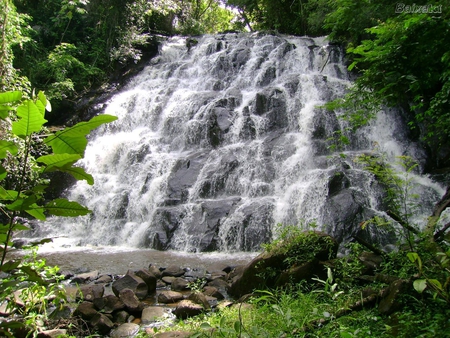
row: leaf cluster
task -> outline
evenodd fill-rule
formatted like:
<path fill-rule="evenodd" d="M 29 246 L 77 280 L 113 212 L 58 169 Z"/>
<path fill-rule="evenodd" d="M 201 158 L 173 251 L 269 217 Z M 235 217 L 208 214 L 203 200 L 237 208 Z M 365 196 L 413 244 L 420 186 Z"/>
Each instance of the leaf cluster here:
<path fill-rule="evenodd" d="M 0 252 L 1 256 L 0 271 L 7 276 L 0 283 L 0 302 L 6 301 L 10 304 L 14 304 L 10 297 L 11 293 L 20 289 L 25 305 L 22 310 L 22 315 L 31 328 L 45 314 L 47 302 L 43 299 L 53 292 L 54 285 L 48 281 L 56 272 L 34 257 L 30 263 L 21 259 L 6 262 L 6 254 L 12 250 L 13 236 L 19 232 L 28 230 L 27 219 L 32 218 L 44 221 L 48 215 L 72 217 L 89 214 L 90 210 L 76 202 L 61 198 L 49 201 L 44 200 L 44 193 L 49 184 L 47 180 L 41 178 L 48 173 L 56 171 L 70 173 L 74 178 L 85 180 L 90 184 L 94 184 L 93 177 L 74 164 L 83 157 L 87 142 L 86 136 L 94 129 L 105 123 L 113 122 L 117 117 L 106 115 L 97 116 L 86 122 L 82 122 L 54 133 L 48 133 L 42 141 L 49 149 L 47 154 L 34 158 L 33 153 L 33 137 L 41 133 L 46 122 L 45 112 L 52 107 L 42 91 L 30 99 L 23 99 L 23 93 L 18 91 L 0 93 L 0 117 L 5 127 L 5 133 L 0 140 Z M 3 333 L 9 335 L 10 324 L 1 327 Z M 24 288 L 22 282 L 26 282 L 28 286 Z M 14 184 L 4 184 L 8 182 L 14 182 Z M 16 157 L 14 161 L 8 159 Z"/>

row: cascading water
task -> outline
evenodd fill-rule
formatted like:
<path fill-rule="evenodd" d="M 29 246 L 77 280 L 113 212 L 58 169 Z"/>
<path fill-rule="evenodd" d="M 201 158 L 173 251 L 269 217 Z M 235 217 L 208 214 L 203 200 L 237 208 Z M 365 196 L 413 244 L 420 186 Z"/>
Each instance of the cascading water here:
<path fill-rule="evenodd" d="M 188 251 L 253 251 L 272 238 L 272 229 L 275 224 L 307 224 L 314 222 L 318 227 L 344 241 L 360 231 L 359 222 L 383 213 L 383 196 L 375 179 L 352 160 L 358 155 L 382 150 L 391 159 L 398 155 L 422 156 L 418 147 L 410 143 L 402 131 L 405 127 L 399 114 L 380 112 L 378 119 L 369 126 L 349 136 L 351 141 L 339 155 L 329 149 L 327 141 L 335 132 L 344 130 L 344 122 L 338 118 L 339 112 L 329 112 L 319 106 L 342 95 L 350 83 L 339 47 L 328 44 L 324 38 L 308 38 L 253 34 L 227 34 L 201 37 L 197 40 L 178 37 L 171 38 L 161 45 L 160 54 L 120 93 L 114 96 L 106 106 L 105 113 L 118 116 L 118 121 L 99 130 L 91 139 L 81 164 L 96 178 L 93 187 L 80 181 L 68 191 L 68 198 L 88 206 L 93 212 L 91 216 L 72 220 L 55 218 L 40 226 L 40 233 L 49 236 L 68 236 L 77 240 L 80 245 L 92 244 L 119 245 Z M 425 214 L 429 213 L 429 208 L 443 193 L 442 187 L 421 176 L 421 182 L 417 187 L 424 198 L 420 203 Z M 384 236 L 379 230 L 365 236 Z"/>

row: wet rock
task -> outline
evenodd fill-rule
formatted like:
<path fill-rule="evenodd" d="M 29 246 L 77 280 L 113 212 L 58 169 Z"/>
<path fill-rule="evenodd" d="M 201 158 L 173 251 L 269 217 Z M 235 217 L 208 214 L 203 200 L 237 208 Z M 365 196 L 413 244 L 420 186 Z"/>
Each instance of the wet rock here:
<path fill-rule="evenodd" d="M 128 312 L 130 312 L 134 313 L 142 311 L 143 307 L 143 306 L 132 290 L 128 289 L 124 289 L 120 291 L 119 296 L 120 299 L 123 303 Z"/>
<path fill-rule="evenodd" d="M 175 277 L 165 276 L 164 278 L 163 276 L 161 280 L 166 284 L 167 284 L 171 285 L 172 283 L 177 277 Z"/>
<path fill-rule="evenodd" d="M 151 306 L 143 309 L 143 311 L 141 317 L 142 324 L 146 325 L 151 323 L 156 322 L 166 316 L 166 312 L 164 308 L 155 306 Z"/>
<path fill-rule="evenodd" d="M 118 327 L 112 332 L 111 333 L 111 338 L 131 338 L 136 336 L 140 329 L 140 326 L 136 324 L 130 323 L 124 323 Z"/>
<path fill-rule="evenodd" d="M 83 301 L 85 302 L 80 303 L 74 313 L 74 315 L 80 316 L 83 319 L 88 321 L 98 314 L 98 313 L 95 308 L 93 303 L 91 302 Z"/>
<path fill-rule="evenodd" d="M 79 291 L 77 292 L 76 299 L 79 300 L 92 301 L 97 298 L 102 298 L 105 290 L 103 285 L 93 284 L 95 285 L 82 285 L 79 287 Z"/>
<path fill-rule="evenodd" d="M 107 284 L 112 282 L 112 277 L 109 275 L 101 275 L 100 277 L 95 280 L 95 284 Z"/>
<path fill-rule="evenodd" d="M 175 303 L 183 299 L 184 298 L 182 293 L 173 291 L 161 291 L 158 296 L 158 302 L 164 304 Z"/>
<path fill-rule="evenodd" d="M 120 292 L 125 289 L 129 289 L 133 291 L 133 292 L 139 299 L 143 299 L 147 296 L 148 292 L 148 287 L 146 283 L 139 277 L 135 275 L 132 271 L 128 271 L 126 275 L 119 279 L 113 282 L 112 289 L 115 295 L 119 296 Z"/>
<path fill-rule="evenodd" d="M 150 264 L 148 268 L 148 271 L 154 275 L 157 279 L 160 279 L 162 276 L 162 274 L 159 268 L 160 267 L 158 267 L 154 265 Z"/>
<path fill-rule="evenodd" d="M 77 275 L 73 278 L 71 282 L 77 284 L 81 284 L 85 283 L 89 281 L 92 281 L 98 278 L 99 272 L 97 271 L 91 271 L 93 272 L 82 273 Z"/>
<path fill-rule="evenodd" d="M 195 303 L 193 301 L 189 300 L 181 300 L 177 305 L 176 309 L 174 310 L 174 314 L 175 314 L 177 318 L 184 319 L 195 316 L 201 314 L 204 310 L 203 306 Z"/>
<path fill-rule="evenodd" d="M 135 271 L 135 275 L 139 277 L 147 284 L 148 288 L 148 293 L 152 293 L 156 291 L 156 288 L 157 280 L 156 276 L 152 274 L 149 270 L 145 269 L 141 269 L 137 271 Z"/>
<path fill-rule="evenodd" d="M 101 334 L 105 335 L 109 333 L 114 326 L 114 324 L 106 315 L 99 313 L 93 317 L 90 322 L 90 323 L 95 331 Z"/>
<path fill-rule="evenodd" d="M 225 298 L 223 294 L 215 287 L 211 286 L 205 286 L 203 290 L 203 294 L 206 296 L 208 296 L 216 298 L 218 300 L 222 300 Z"/>
<path fill-rule="evenodd" d="M 122 311 L 115 312 L 113 318 L 114 318 L 114 322 L 120 324 L 127 323 L 130 316 L 128 312 L 122 310 Z"/>
<path fill-rule="evenodd" d="M 189 289 L 189 284 L 187 280 L 177 277 L 179 278 L 174 278 L 174 279 L 171 284 L 171 290 L 176 291 L 184 291 Z"/>
<path fill-rule="evenodd" d="M 204 309 L 209 310 L 211 309 L 211 307 L 206 297 L 203 293 L 199 292 L 194 292 L 189 295 L 188 300 L 190 300 L 197 304 L 202 305 Z"/>
<path fill-rule="evenodd" d="M 163 277 L 167 276 L 174 277 L 179 277 L 184 275 L 185 271 L 181 268 L 180 267 L 175 265 L 171 265 L 161 272 Z"/>
<path fill-rule="evenodd" d="M 100 298 L 96 298 L 93 303 L 97 310 L 101 311 L 104 313 L 112 313 L 115 311 L 119 310 L 124 309 L 125 305 L 124 304 L 117 296 L 113 295 L 107 295 L 107 296 Z"/>

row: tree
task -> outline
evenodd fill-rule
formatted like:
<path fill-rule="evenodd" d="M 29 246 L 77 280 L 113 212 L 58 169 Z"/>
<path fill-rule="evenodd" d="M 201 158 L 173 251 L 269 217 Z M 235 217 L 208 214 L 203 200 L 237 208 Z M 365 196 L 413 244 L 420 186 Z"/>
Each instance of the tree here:
<path fill-rule="evenodd" d="M 409 114 L 410 126 L 417 131 L 421 138 L 428 144 L 433 163 L 432 167 L 437 168 L 449 160 L 450 150 L 447 145 L 450 137 L 450 104 L 448 100 L 450 87 L 450 52 L 448 52 L 447 43 L 450 39 L 450 28 L 446 13 L 434 16 L 427 13 L 417 14 L 403 13 L 391 18 L 371 28 L 367 28 L 366 32 L 371 35 L 372 39 L 363 41 L 357 47 L 349 47 L 347 51 L 353 61 L 349 66 L 350 70 L 357 71 L 359 75 L 352 90 L 344 100 L 344 106 L 348 111 L 354 121 L 364 121 L 375 113 L 383 105 L 402 108 Z"/>
<path fill-rule="evenodd" d="M 14 68 L 13 64 L 14 58 L 13 47 L 17 45 L 20 49 L 26 42 L 30 41 L 29 33 L 31 29 L 28 24 L 30 17 L 24 14 L 19 14 L 11 0 L 5 0 L 0 3 L 0 87 L 0 91 L 17 89 L 18 90 L 27 90 L 29 87 L 29 83 L 27 78 L 22 76 L 18 70 Z"/>

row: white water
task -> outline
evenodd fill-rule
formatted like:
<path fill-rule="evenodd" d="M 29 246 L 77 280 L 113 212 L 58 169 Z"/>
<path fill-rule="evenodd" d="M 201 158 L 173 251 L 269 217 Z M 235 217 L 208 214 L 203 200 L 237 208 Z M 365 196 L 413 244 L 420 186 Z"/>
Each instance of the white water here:
<path fill-rule="evenodd" d="M 79 163 L 96 179 L 93 187 L 79 181 L 67 194 L 69 199 L 78 201 L 93 210 L 92 216 L 73 219 L 54 218 L 41 225 L 40 235 L 67 238 L 69 246 L 112 245 L 135 248 L 152 246 L 181 251 L 219 250 L 223 252 L 258 251 L 261 243 L 272 239 L 272 227 L 277 223 L 294 224 L 316 222 L 319 228 L 346 240 L 358 230 L 358 223 L 366 217 L 383 213 L 381 196 L 373 177 L 352 161 L 358 154 L 382 152 L 391 160 L 400 155 L 420 156 L 420 150 L 399 132 L 404 126 L 397 113 L 381 112 L 372 125 L 351 136 L 351 144 L 341 151 L 345 158 L 327 149 L 326 138 L 339 128 L 346 127 L 338 118 L 339 112 L 328 112 L 318 107 L 342 95 L 350 84 L 339 47 L 329 46 L 324 38 L 277 37 L 268 35 L 228 35 L 199 37 L 199 43 L 188 50 L 185 38 L 173 37 L 161 46 L 160 55 L 120 93 L 114 96 L 106 106 L 105 113 L 118 116 L 118 121 L 99 130 L 90 140 L 84 160 Z M 333 215 L 333 209 L 346 214 L 339 206 L 341 198 L 331 199 L 328 184 L 336 173 L 345 175 L 351 182 L 351 187 L 347 187 L 360 211 L 350 218 Z M 416 217 L 417 222 L 422 222 L 430 207 L 445 191 L 425 176 L 415 176 L 418 191 L 425 197 L 421 202 L 423 209 Z M 179 189 L 175 187 L 175 181 L 183 186 Z"/>

